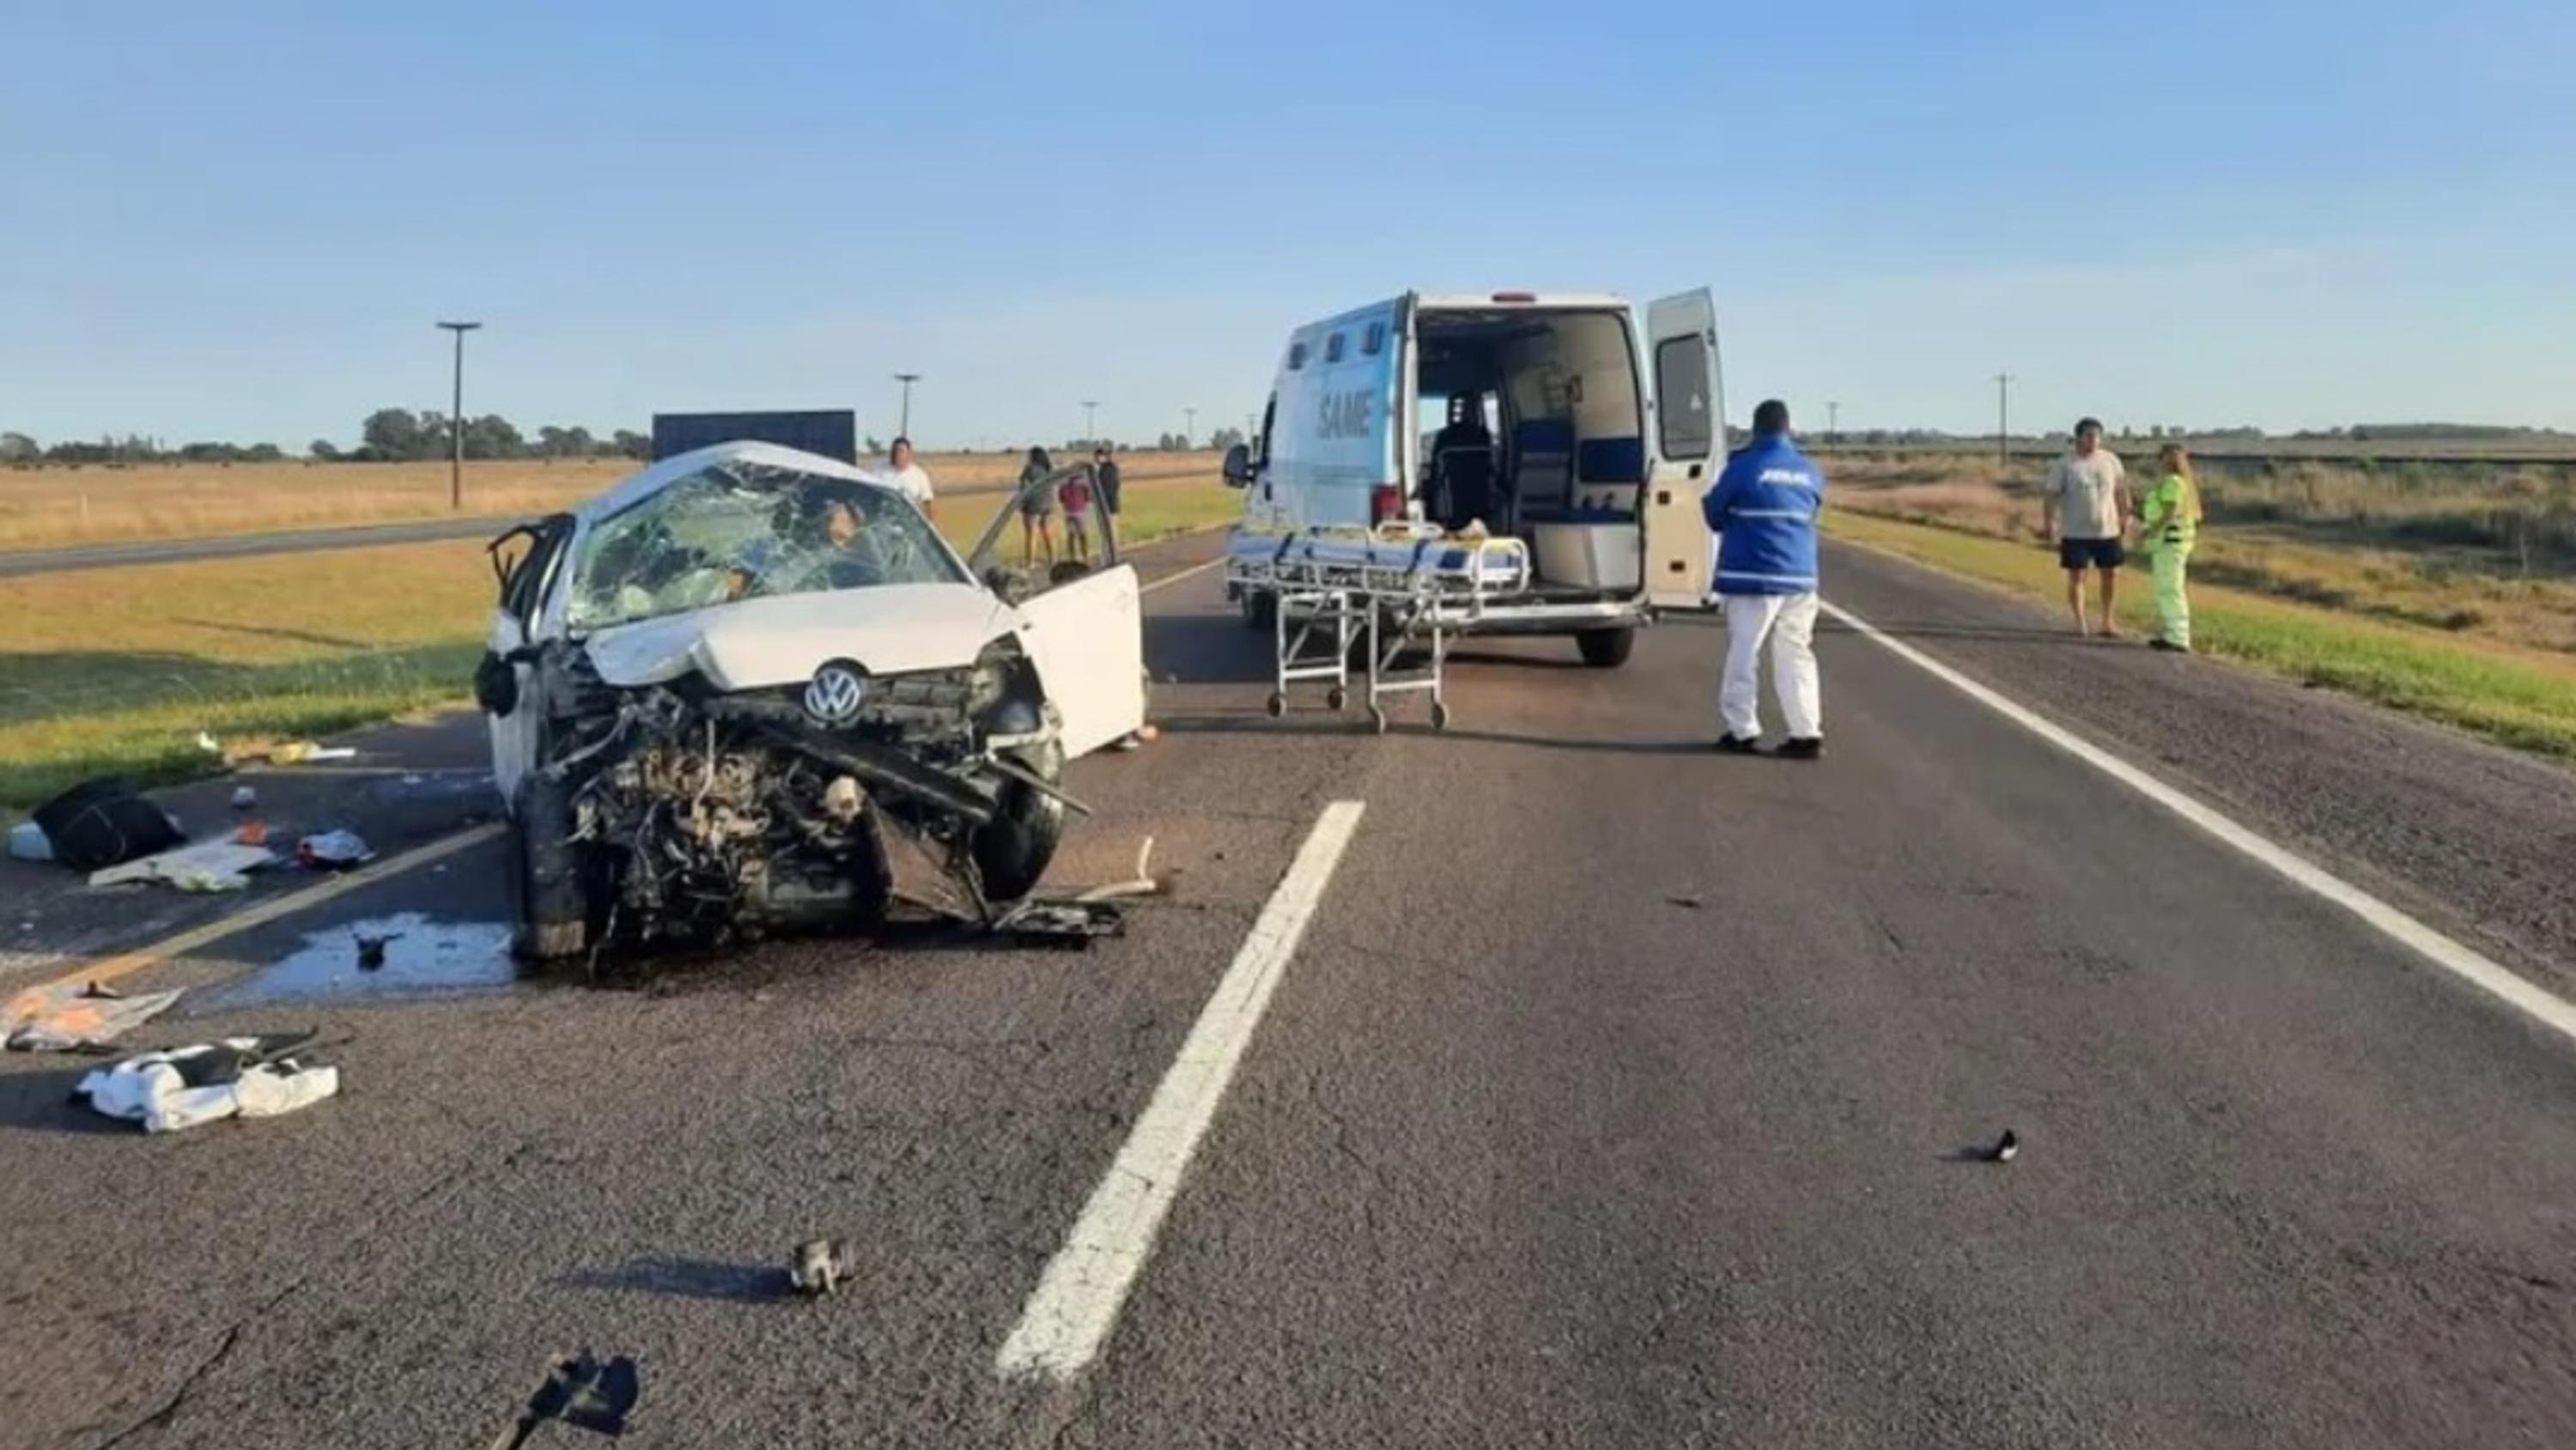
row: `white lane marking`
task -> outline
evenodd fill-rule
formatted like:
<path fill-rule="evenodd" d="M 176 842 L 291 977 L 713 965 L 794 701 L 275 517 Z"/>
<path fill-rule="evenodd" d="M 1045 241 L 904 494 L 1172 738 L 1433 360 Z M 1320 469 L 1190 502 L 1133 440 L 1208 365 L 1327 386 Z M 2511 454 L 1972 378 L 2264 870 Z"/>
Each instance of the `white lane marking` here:
<path fill-rule="evenodd" d="M 1830 616 L 2078 759 L 2098 769 L 2253 860 L 2355 916 L 2374 929 L 2440 967 L 2499 998 L 2567 1037 L 2576 1038 L 2576 1005 L 2541 988 L 2474 949 L 2443 934 L 2396 907 L 2351 884 L 2010 699 L 1880 631 L 1847 610 L 1828 602 L 1821 606 Z"/>
<path fill-rule="evenodd" d="M 996 1358 L 996 1372 L 1007 1378 L 1071 1379 L 1088 1367 L 1111 1332 L 1133 1283 L 1151 1256 L 1157 1232 L 1276 987 L 1364 811 L 1363 801 L 1336 801 L 1326 807 L 1199 1016 L 1170 1068 L 1025 1305 L 1021 1317 Z"/>
<path fill-rule="evenodd" d="M 1146 594 L 1207 572 L 1224 564 L 1227 560 L 1221 557 L 1186 568 L 1144 584 L 1140 587 L 1139 594 Z"/>

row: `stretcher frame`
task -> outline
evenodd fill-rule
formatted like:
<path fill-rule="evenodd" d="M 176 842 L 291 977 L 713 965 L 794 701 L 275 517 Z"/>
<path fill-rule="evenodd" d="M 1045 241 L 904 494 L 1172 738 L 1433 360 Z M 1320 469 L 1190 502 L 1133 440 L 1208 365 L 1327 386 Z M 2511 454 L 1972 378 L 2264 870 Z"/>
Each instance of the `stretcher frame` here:
<path fill-rule="evenodd" d="M 1459 539 L 1411 526 L 1394 526 L 1361 539 L 1321 529 L 1288 536 L 1260 554 L 1238 554 L 1229 562 L 1229 580 L 1238 590 L 1266 594 L 1273 598 L 1274 686 L 1265 707 L 1273 719 L 1285 715 L 1294 685 L 1327 681 L 1325 705 L 1338 713 L 1348 707 L 1356 652 L 1369 721 L 1378 734 L 1389 729 L 1388 699 L 1413 692 L 1430 696 L 1429 721 L 1435 731 L 1445 730 L 1452 719 L 1445 692 L 1445 668 L 1452 635 L 1481 618 L 1488 604 L 1526 591 L 1532 573 L 1526 544 L 1515 538 Z M 1405 653 L 1427 643 L 1429 656 L 1418 667 L 1400 667 Z"/>

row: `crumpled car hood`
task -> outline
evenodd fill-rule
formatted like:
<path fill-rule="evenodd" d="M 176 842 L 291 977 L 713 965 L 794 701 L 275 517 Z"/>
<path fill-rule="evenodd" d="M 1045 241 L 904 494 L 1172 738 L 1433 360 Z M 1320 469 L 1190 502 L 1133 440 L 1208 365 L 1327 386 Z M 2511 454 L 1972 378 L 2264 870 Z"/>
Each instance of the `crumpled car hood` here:
<path fill-rule="evenodd" d="M 902 585 L 757 598 L 624 625 L 595 633 L 585 644 L 590 661 L 606 685 L 629 688 L 665 682 L 695 669 L 719 690 L 742 691 L 805 683 L 827 661 L 847 658 L 875 675 L 970 666 L 989 641 L 1012 630 L 1010 607 L 975 585 L 955 583 Z"/>

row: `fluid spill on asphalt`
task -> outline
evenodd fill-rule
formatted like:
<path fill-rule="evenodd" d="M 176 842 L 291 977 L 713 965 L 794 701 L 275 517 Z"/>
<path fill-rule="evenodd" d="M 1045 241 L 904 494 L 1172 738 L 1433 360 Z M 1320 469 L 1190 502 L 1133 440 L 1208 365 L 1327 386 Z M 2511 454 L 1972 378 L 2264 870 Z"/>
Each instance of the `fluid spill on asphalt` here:
<path fill-rule="evenodd" d="M 197 996 L 194 1010 L 247 1007 L 319 998 L 374 1000 L 506 988 L 518 979 L 509 927 L 498 923 L 442 921 L 414 911 L 348 923 L 308 934 L 301 949 L 243 980 Z"/>

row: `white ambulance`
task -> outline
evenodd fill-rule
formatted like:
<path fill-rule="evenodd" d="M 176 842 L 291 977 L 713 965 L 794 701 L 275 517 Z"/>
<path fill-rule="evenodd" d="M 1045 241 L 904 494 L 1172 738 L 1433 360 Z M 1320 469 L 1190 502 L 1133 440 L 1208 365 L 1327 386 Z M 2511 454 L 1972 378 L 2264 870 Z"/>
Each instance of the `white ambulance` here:
<path fill-rule="evenodd" d="M 1573 635 L 1587 664 L 1618 666 L 1655 609 L 1704 606 L 1712 551 L 1699 505 L 1726 453 L 1713 303 L 1705 289 L 1653 301 L 1643 316 L 1617 295 L 1505 291 L 1474 295 L 1407 294 L 1299 328 L 1289 337 L 1257 438 L 1228 453 L 1226 480 L 1247 493 L 1237 539 L 1333 526 L 1371 526 L 1400 520 L 1527 541 L 1536 575 L 1527 591 L 1485 609 L 1477 632 Z M 1266 628 L 1276 600 L 1255 585 L 1232 586 L 1248 622 Z"/>

